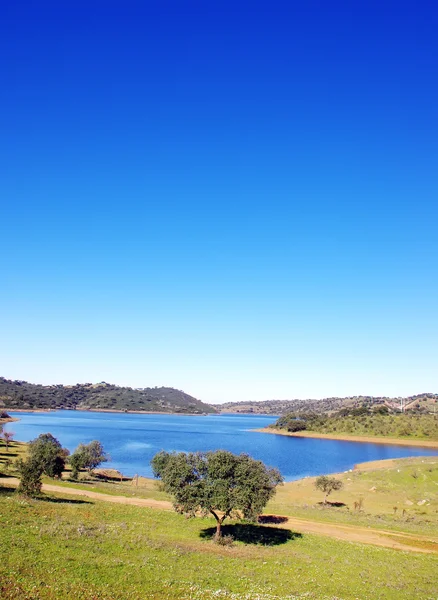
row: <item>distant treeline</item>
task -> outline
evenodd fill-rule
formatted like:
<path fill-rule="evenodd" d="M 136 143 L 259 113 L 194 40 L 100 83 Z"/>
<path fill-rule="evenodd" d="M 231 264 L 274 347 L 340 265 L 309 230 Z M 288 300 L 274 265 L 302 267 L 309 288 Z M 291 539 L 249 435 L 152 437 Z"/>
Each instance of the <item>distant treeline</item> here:
<path fill-rule="evenodd" d="M 331 397 L 323 399 L 306 399 L 278 400 L 231 402 L 213 406 L 221 412 L 244 413 L 267 414 L 276 415 L 294 412 L 332 413 L 343 408 L 357 408 L 363 406 L 372 407 L 380 405 L 388 405 L 392 410 L 402 405 L 407 410 L 421 410 L 425 412 L 432 411 L 438 402 L 438 394 L 430 393 L 423 393 L 403 398 L 363 396 L 337 397 Z"/>
<path fill-rule="evenodd" d="M 394 437 L 405 437 L 438 440 L 438 415 L 411 411 L 406 413 L 392 412 L 385 406 L 381 405 L 375 408 L 359 407 L 351 409 L 342 409 L 334 414 L 326 415 L 311 413 L 289 413 L 279 418 L 273 427 L 291 432 L 306 431 L 329 434 L 343 434 L 369 436 Z"/>
<path fill-rule="evenodd" d="M 21 381 L 13 381 L 0 377 L 0 407 L 11 409 L 107 409 L 127 411 L 143 411 L 185 413 L 212 413 L 217 412 L 213 407 L 177 389 L 165 387 L 155 388 L 139 388 L 121 387 L 103 382 L 96 384 L 87 383 L 70 386 L 58 385 L 45 386 Z"/>

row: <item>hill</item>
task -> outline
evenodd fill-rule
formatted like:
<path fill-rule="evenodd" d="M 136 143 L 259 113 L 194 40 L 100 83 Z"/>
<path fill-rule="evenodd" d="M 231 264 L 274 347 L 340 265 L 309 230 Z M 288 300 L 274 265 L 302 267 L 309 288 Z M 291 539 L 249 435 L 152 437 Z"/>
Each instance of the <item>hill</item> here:
<path fill-rule="evenodd" d="M 369 396 L 357 396 L 341 398 L 337 397 L 332 397 L 319 400 L 311 399 L 276 400 L 236 402 L 212 405 L 220 412 L 231 413 L 252 413 L 257 414 L 280 415 L 291 412 L 314 412 L 319 414 L 330 413 L 346 408 L 352 409 L 364 406 L 372 407 L 384 405 L 393 410 L 399 410 L 402 405 L 404 410 L 408 410 L 424 412 L 430 412 L 436 409 L 438 402 L 438 394 L 428 393 L 424 393 L 404 398 L 377 397 Z"/>
<path fill-rule="evenodd" d="M 95 410 L 99 409 L 129 411 L 162 412 L 200 414 L 217 412 L 213 407 L 177 389 L 165 387 L 153 388 L 141 388 L 121 387 L 103 382 L 96 384 L 87 383 L 70 386 L 58 385 L 51 385 L 47 386 L 20 381 L 13 381 L 0 377 L 0 408 L 17 409 L 68 409 Z"/>
<path fill-rule="evenodd" d="M 380 405 L 373 408 L 364 406 L 356 408 L 344 408 L 333 414 L 299 413 L 288 413 L 280 417 L 271 428 L 282 430 L 292 433 L 305 431 L 309 432 L 327 434 L 361 436 L 371 436 L 397 438 L 415 438 L 427 440 L 438 441 L 438 415 L 423 411 L 391 412 L 387 406 Z"/>

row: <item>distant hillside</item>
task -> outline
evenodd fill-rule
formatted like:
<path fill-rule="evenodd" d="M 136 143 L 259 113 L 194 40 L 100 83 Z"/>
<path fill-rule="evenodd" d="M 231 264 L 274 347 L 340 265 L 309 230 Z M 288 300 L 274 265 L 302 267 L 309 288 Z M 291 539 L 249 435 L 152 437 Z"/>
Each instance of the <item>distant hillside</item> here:
<path fill-rule="evenodd" d="M 96 384 L 77 384 L 72 386 L 56 385 L 45 386 L 21 381 L 13 381 L 0 377 L 0 408 L 17 409 L 95 409 L 130 410 L 150 412 L 195 413 L 199 414 L 216 412 L 215 408 L 179 390 L 165 387 L 155 388 L 140 388 L 121 387 L 103 382 Z"/>
<path fill-rule="evenodd" d="M 291 433 L 304 432 L 341 435 L 390 437 L 395 438 L 415 438 L 438 441 L 438 415 L 426 411 L 414 410 L 409 410 L 405 412 L 393 411 L 385 405 L 381 404 L 373 407 L 364 405 L 356 408 L 344 408 L 332 414 L 318 414 L 310 412 L 306 413 L 289 413 L 280 417 L 271 427 Z"/>
<path fill-rule="evenodd" d="M 255 402 L 232 402 L 213 405 L 219 412 L 244 413 L 279 415 L 291 412 L 314 412 L 320 414 L 329 414 L 344 408 L 356 408 L 364 406 L 372 407 L 373 406 L 384 405 L 393 410 L 399 409 L 402 403 L 404 410 L 413 410 L 425 412 L 436 410 L 438 401 L 438 394 L 424 393 L 404 398 L 398 398 L 363 396 L 358 396 L 342 398 L 334 397 L 318 400 L 311 399 L 303 400 L 270 400 Z"/>

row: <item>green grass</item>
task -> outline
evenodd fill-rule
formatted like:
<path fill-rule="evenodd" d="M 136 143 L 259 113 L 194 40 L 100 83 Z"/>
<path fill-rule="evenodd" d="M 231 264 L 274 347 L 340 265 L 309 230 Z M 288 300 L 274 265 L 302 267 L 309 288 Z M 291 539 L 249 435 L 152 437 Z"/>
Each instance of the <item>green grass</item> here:
<path fill-rule="evenodd" d="M 44 476 L 43 482 L 67 488 L 76 489 L 101 493 L 108 495 L 119 496 L 143 498 L 149 498 L 157 500 L 165 500 L 169 501 L 172 499 L 164 492 L 160 491 L 157 481 L 151 479 L 141 478 L 141 483 L 137 488 L 131 481 L 117 482 L 108 482 L 92 479 L 87 480 L 83 479 L 78 482 L 72 482 L 68 480 L 54 480 Z"/>
<path fill-rule="evenodd" d="M 275 497 L 268 505 L 265 512 L 288 515 L 325 522 L 333 522 L 427 535 L 433 534 L 438 539 L 438 457 L 433 457 L 398 459 L 376 463 L 370 463 L 370 467 L 388 464 L 386 468 L 370 468 L 366 470 L 359 469 L 336 475 L 344 484 L 344 489 L 329 496 L 329 502 L 342 504 L 338 507 L 332 506 L 324 507 L 321 503 L 324 495 L 315 489 L 314 482 L 316 478 L 308 478 L 279 487 Z M 362 499 L 363 507 L 360 511 L 354 509 L 354 503 Z M 421 505 L 416 504 L 424 500 L 428 501 Z"/>
<path fill-rule="evenodd" d="M 4 600 L 78 600 L 203 599 L 222 598 L 271 600 L 275 598 L 338 599 L 436 599 L 438 556 L 407 553 L 357 544 L 347 543 L 312 535 L 296 536 L 272 527 L 250 528 L 246 530 L 244 526 L 234 531 L 238 536 L 247 531 L 252 543 L 245 544 L 238 541 L 230 548 L 218 546 L 202 536 L 205 529 L 213 527 L 213 521 L 208 519 L 188 519 L 171 512 L 80 500 L 54 498 L 50 501 L 30 501 L 21 499 L 9 490 L 0 488 L 0 523 L 2 534 L 0 542 L 0 597 Z"/>

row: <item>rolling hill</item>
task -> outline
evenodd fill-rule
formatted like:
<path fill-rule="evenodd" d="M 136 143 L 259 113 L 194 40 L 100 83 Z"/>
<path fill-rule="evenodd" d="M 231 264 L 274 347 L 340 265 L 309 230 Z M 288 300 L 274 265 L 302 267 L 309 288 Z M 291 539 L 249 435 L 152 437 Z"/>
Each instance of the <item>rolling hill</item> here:
<path fill-rule="evenodd" d="M 164 412 L 194 414 L 215 413 L 216 409 L 211 405 L 206 404 L 182 391 L 170 387 L 148 388 L 138 388 L 122 387 L 104 382 L 96 384 L 86 383 L 69 386 L 65 385 L 50 385 L 46 386 L 17 380 L 13 381 L 0 377 L 0 408 L 11 409 L 62 409 L 95 410 L 100 409 L 124 411 Z"/>
<path fill-rule="evenodd" d="M 370 407 L 384 405 L 393 410 L 398 410 L 402 404 L 404 409 L 425 412 L 431 412 L 437 408 L 438 400 L 438 394 L 428 393 L 424 393 L 404 398 L 377 397 L 367 396 L 357 396 L 341 398 L 337 397 L 332 397 L 319 400 L 309 399 L 278 400 L 231 402 L 213 405 L 219 412 L 228 413 L 250 413 L 259 414 L 280 415 L 291 412 L 314 412 L 318 414 L 329 414 L 344 408 L 350 409 L 365 406 Z"/>

